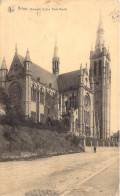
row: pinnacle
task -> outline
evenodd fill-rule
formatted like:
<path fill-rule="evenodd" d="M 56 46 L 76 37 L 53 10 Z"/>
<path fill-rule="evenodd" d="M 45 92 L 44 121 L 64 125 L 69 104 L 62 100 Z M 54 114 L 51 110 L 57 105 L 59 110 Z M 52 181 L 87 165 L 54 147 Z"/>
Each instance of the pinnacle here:
<path fill-rule="evenodd" d="M 1 69 L 7 69 L 5 57 L 4 57 L 2 62 Z"/>
<path fill-rule="evenodd" d="M 27 48 L 25 59 L 24 61 L 28 61 L 31 62 L 29 51 Z"/>
<path fill-rule="evenodd" d="M 82 67 L 82 62 L 80 65 L 80 74 L 84 73 L 83 72 Z"/>

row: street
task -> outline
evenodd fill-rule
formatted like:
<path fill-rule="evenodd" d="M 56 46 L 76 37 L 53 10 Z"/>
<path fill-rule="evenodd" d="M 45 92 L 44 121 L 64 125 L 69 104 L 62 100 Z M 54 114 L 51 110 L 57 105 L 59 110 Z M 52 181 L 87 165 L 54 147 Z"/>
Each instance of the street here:
<path fill-rule="evenodd" d="M 52 157 L 30 161 L 16 161 L 0 163 L 0 196 L 4 195 L 5 196 L 42 196 L 46 195 L 51 196 L 55 195 L 58 196 L 119 196 L 118 190 L 119 186 L 119 152 L 117 147 L 107 147 L 102 150 L 97 149 L 97 153 L 95 153 L 91 150 L 84 153 L 79 153 Z"/>

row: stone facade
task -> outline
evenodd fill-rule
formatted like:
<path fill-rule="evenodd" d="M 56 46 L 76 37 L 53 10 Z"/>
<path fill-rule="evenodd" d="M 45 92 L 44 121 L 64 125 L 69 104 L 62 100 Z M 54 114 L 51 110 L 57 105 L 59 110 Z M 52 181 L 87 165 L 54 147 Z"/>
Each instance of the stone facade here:
<path fill-rule="evenodd" d="M 88 72 L 87 63 L 83 69 L 81 63 L 80 70 L 77 70 L 63 74 L 59 73 L 60 60 L 58 54 L 58 49 L 57 44 L 55 44 L 54 53 L 52 64 L 53 73 L 49 72 L 31 61 L 29 51 L 27 50 L 25 58 L 18 54 L 17 48 L 14 57 L 8 72 L 6 62 L 4 58 L 2 64 L 0 71 L 0 86 L 4 88 L 10 99 L 11 106 L 15 109 L 22 111 L 26 117 L 32 117 L 35 122 L 46 123 L 47 120 L 63 120 L 66 125 L 69 126 L 70 132 L 81 137 L 81 138 L 90 137 L 106 140 L 110 137 L 110 104 L 111 82 L 110 55 L 104 44 L 104 31 L 101 16 L 98 27 L 97 34 L 95 50 L 90 52 L 90 68 Z"/>

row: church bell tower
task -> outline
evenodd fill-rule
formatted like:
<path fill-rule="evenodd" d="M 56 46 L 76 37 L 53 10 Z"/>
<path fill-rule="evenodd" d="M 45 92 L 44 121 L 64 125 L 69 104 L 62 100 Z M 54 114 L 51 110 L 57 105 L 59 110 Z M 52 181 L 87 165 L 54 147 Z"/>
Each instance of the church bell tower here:
<path fill-rule="evenodd" d="M 106 48 L 104 38 L 104 30 L 103 26 L 102 17 L 100 13 L 98 28 L 97 30 L 96 43 L 94 51 L 91 51 L 90 54 L 90 78 L 92 77 L 94 81 L 94 104 L 95 118 L 97 130 L 99 130 L 98 139 L 107 140 L 110 136 L 110 112 L 111 100 L 110 102 L 111 96 L 111 75 L 110 60 L 110 56 L 109 49 Z"/>

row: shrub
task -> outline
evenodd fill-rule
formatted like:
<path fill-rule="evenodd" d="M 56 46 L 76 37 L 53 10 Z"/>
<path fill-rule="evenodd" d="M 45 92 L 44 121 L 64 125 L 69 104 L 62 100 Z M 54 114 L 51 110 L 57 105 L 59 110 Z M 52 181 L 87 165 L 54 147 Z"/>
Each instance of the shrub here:
<path fill-rule="evenodd" d="M 66 140 L 67 140 L 76 145 L 77 146 L 79 146 L 80 142 L 80 138 L 77 136 L 73 135 L 73 136 L 70 134 L 66 136 Z"/>
<path fill-rule="evenodd" d="M 80 138 L 77 136 L 73 135 L 72 140 L 72 141 L 75 145 L 79 145 L 80 141 Z"/>
<path fill-rule="evenodd" d="M 52 126 L 50 126 L 50 130 L 53 131 L 55 131 L 65 133 L 69 130 L 68 127 L 65 126 L 62 121 L 54 120 L 52 122 Z"/>
<path fill-rule="evenodd" d="M 4 129 L 4 131 L 3 135 L 8 141 L 13 140 L 13 138 L 14 130 L 12 129 L 8 130 L 10 129 Z"/>

